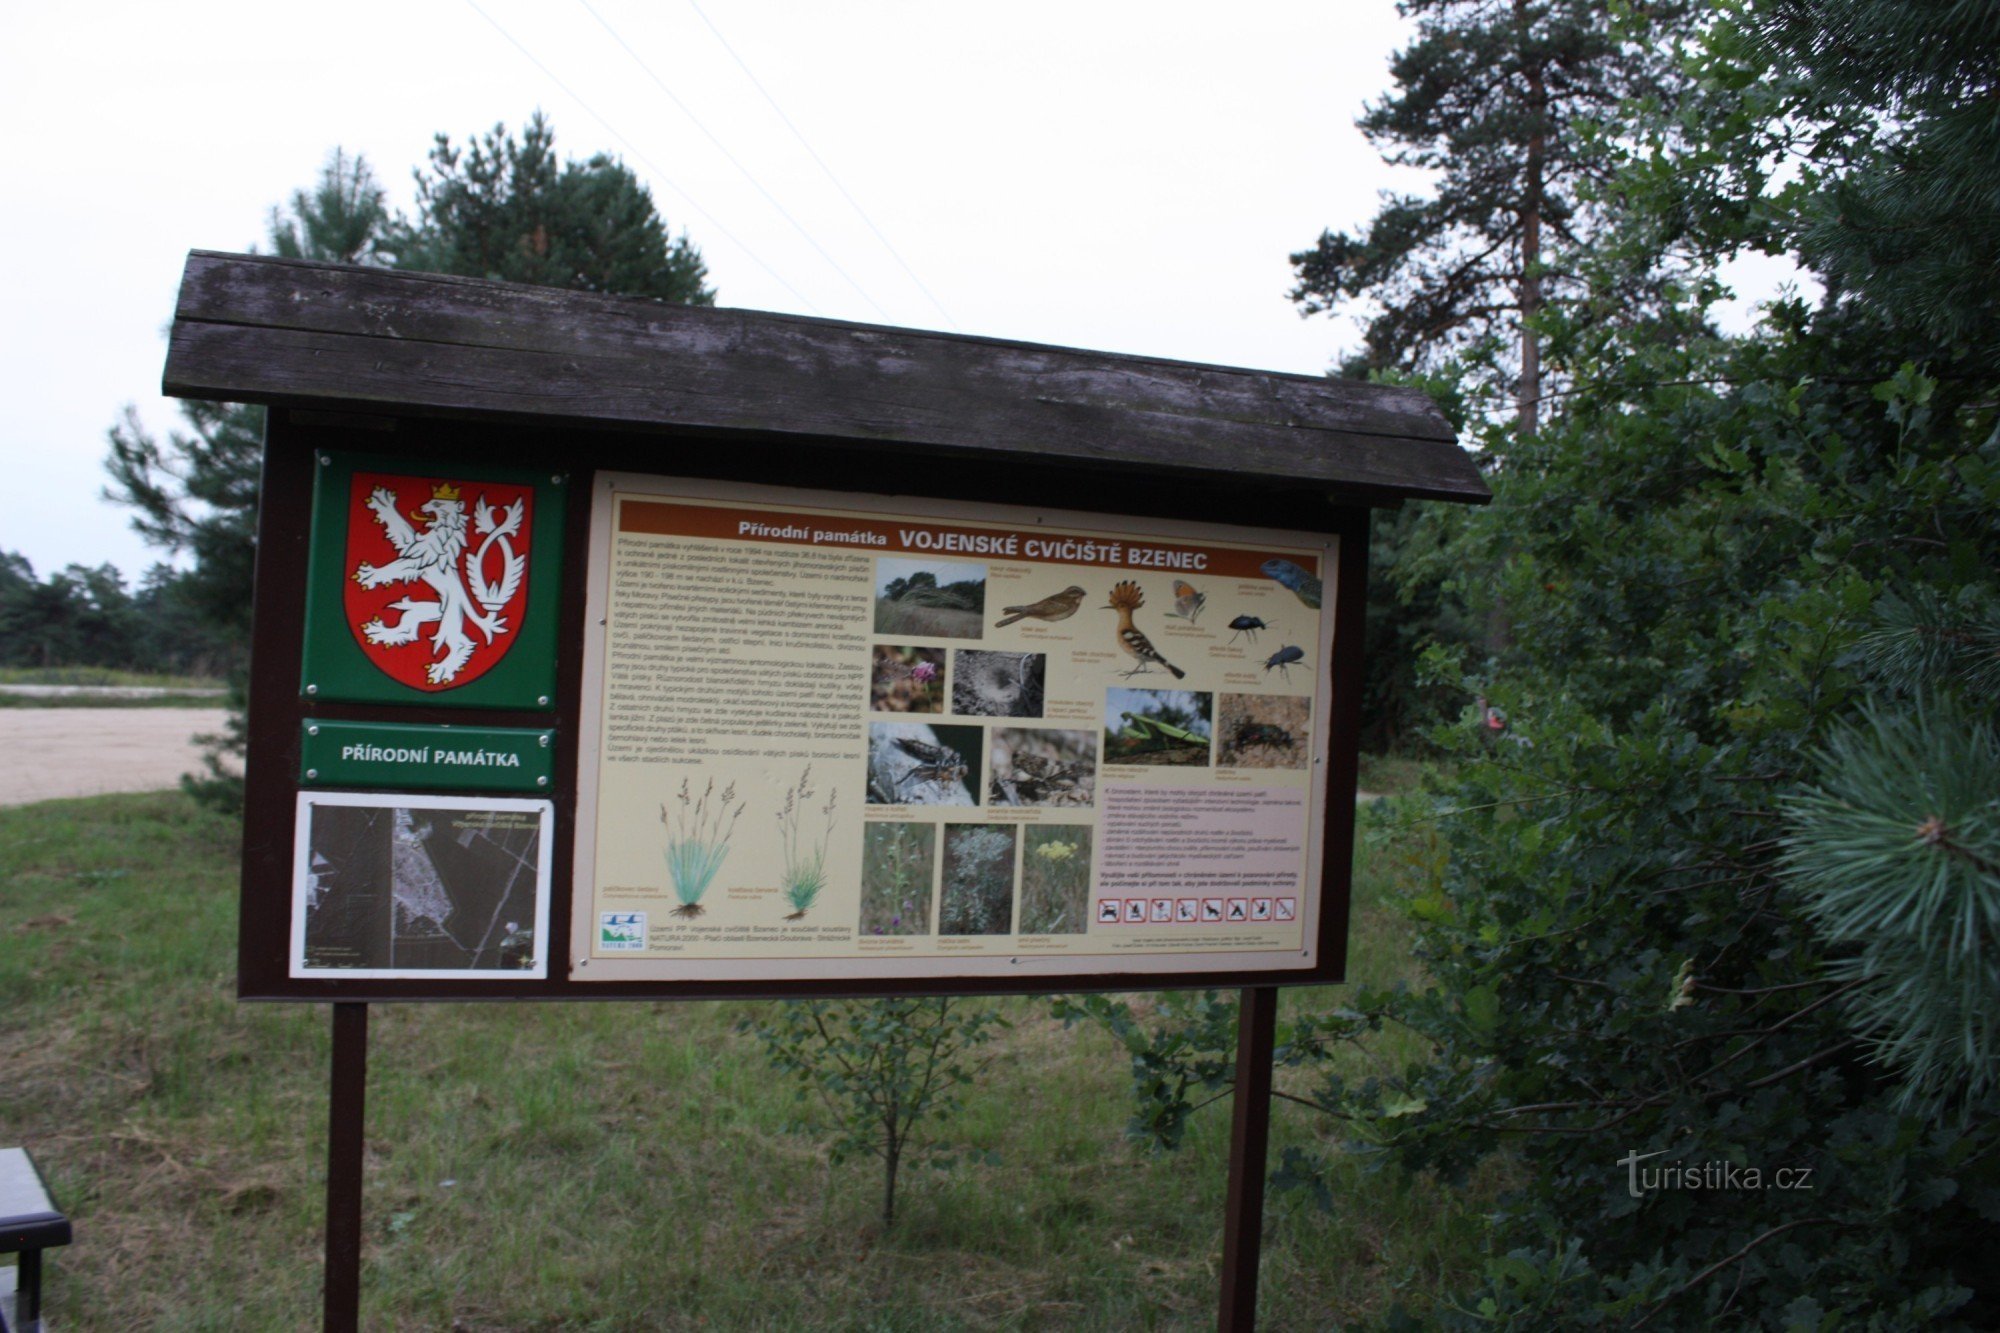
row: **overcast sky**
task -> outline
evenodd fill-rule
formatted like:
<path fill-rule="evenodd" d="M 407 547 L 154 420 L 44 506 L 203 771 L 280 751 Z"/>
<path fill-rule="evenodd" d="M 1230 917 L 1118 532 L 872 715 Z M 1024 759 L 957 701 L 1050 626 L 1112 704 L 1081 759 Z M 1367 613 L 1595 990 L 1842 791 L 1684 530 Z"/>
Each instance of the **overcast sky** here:
<path fill-rule="evenodd" d="M 8 123 L 0 398 L 0 547 L 25 553 L 41 575 L 68 563 L 112 561 L 135 576 L 159 556 L 130 532 L 126 512 L 101 500 L 105 432 L 128 403 L 157 432 L 175 425 L 174 404 L 159 395 L 164 333 L 188 249 L 242 249 L 262 242 L 270 208 L 313 180 L 333 146 L 364 154 L 401 209 L 413 205 L 411 174 L 440 130 L 457 139 L 546 110 L 565 154 L 616 153 L 649 184 L 662 214 L 701 248 L 722 304 L 1293 372 L 1321 373 L 1355 335 L 1346 320 L 1301 320 L 1287 299 L 1290 252 L 1372 215 L 1380 189 L 1420 183 L 1382 164 L 1352 121 L 1388 84 L 1387 58 L 1408 35 L 1390 0 L 1305 3 L 1015 3 L 987 6 L 897 0 L 353 0 L 330 6 L 238 2 L 59 4 L 0 4 L 0 116 Z M 761 83 L 840 182 L 837 188 L 758 89 Z"/>
<path fill-rule="evenodd" d="M 262 241 L 268 209 L 311 181 L 334 145 L 365 154 L 400 208 L 412 207 L 411 174 L 439 130 L 458 138 L 545 109 L 567 154 L 616 153 L 650 185 L 662 214 L 701 248 L 721 304 L 1307 373 L 1323 371 L 1350 334 L 1332 320 L 1301 321 L 1287 300 L 1288 257 L 1326 226 L 1365 220 L 1391 175 L 1351 125 L 1363 102 L 1387 84 L 1386 61 L 1404 31 L 1391 3 L 1013 3 L 997 6 L 855 0 L 589 0 L 355 0 L 332 6 L 249 3 L 0 4 L 0 115 L 8 125 L 0 398 L 0 547 L 25 553 L 39 572 L 109 559 L 135 576 L 158 556 L 130 532 L 125 512 L 100 500 L 105 432 L 128 402 L 158 431 L 177 420 L 159 390 L 166 327 L 188 249 L 240 249 Z M 773 111 L 760 82 L 923 284 L 917 285 Z"/>

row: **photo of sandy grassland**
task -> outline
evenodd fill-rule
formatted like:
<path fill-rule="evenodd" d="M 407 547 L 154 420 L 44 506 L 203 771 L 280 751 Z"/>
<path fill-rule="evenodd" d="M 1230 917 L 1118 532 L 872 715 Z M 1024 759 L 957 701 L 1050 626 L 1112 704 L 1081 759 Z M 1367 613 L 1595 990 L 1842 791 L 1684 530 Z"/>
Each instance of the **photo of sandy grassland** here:
<path fill-rule="evenodd" d="M 953 652 L 952 711 L 964 716 L 1043 717 L 1047 655 L 1040 653 L 960 649 Z"/>
<path fill-rule="evenodd" d="M 943 710 L 946 650 L 942 648 L 878 644 L 872 650 L 870 696 L 870 710 L 876 712 L 936 713 Z"/>
<path fill-rule="evenodd" d="M 929 933 L 937 834 L 935 825 L 899 822 L 868 823 L 864 833 L 861 906 L 858 931 L 862 936 L 917 935 Z"/>
<path fill-rule="evenodd" d="M 1311 703 L 1308 697 L 1235 694 L 1222 694 L 1217 698 L 1217 765 L 1272 769 L 1305 769 L 1309 764 Z"/>
<path fill-rule="evenodd" d="M 986 565 L 882 556 L 876 560 L 874 633 L 927 638 L 981 639 L 983 634 L 987 573 Z"/>
<path fill-rule="evenodd" d="M 1026 827 L 1022 868 L 1019 935 L 1081 934 L 1087 930 L 1092 828 L 1079 825 L 1038 825 Z"/>
<path fill-rule="evenodd" d="M 1034 728 L 1002 728 L 992 731 L 988 787 L 989 805 L 1001 806 L 1091 807 L 1094 803 L 1097 762 L 1097 741 L 1093 731 Z"/>
<path fill-rule="evenodd" d="M 1013 913 L 1014 857 L 1018 829 L 1010 826 L 946 824 L 944 838 L 943 884 L 939 912 L 939 935 L 994 935 L 1010 933 Z"/>
<path fill-rule="evenodd" d="M 1129 765 L 1206 766 L 1210 763 L 1213 696 L 1205 692 L 1178 690 L 1142 690 L 1119 687 L 1106 691 L 1104 763 Z"/>

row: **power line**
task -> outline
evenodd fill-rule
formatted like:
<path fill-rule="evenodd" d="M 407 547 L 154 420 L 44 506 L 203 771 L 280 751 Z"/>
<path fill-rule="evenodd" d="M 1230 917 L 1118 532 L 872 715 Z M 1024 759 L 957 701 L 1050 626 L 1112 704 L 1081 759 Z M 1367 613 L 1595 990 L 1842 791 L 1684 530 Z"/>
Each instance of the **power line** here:
<path fill-rule="evenodd" d="M 817 240 L 762 184 L 757 178 L 704 123 L 688 105 L 679 98 L 650 66 L 587 0 L 577 0 L 582 6 L 656 85 L 688 118 L 772 206 L 807 242 L 886 322 L 892 318 Z"/>
<path fill-rule="evenodd" d="M 583 99 L 474 0 L 464 0 L 469 6 L 538 69 L 654 173 L 659 180 L 683 199 L 691 209 L 702 217 L 721 235 L 740 249 L 770 276 L 815 314 L 823 314 L 816 305 L 731 232 L 609 122 Z"/>
<path fill-rule="evenodd" d="M 921 279 L 807 140 L 778 103 L 695 0 L 688 0 L 689 4 L 795 137 L 907 275 L 954 331 L 963 332 L 942 304 Z"/>

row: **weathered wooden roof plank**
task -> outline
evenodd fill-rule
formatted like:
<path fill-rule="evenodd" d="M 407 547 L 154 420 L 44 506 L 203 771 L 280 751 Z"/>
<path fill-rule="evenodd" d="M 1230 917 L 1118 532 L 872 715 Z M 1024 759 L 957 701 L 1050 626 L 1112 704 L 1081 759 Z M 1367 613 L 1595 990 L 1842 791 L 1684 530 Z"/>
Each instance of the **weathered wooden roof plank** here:
<path fill-rule="evenodd" d="M 745 311 L 696 308 L 552 288 L 196 251 L 187 264 L 165 374 L 167 393 L 190 397 L 664 430 L 738 431 L 1015 455 L 1025 462 L 1169 470 L 1269 485 L 1314 485 L 1380 502 L 1412 497 L 1484 502 L 1489 491 L 1434 403 L 1416 390 Z"/>

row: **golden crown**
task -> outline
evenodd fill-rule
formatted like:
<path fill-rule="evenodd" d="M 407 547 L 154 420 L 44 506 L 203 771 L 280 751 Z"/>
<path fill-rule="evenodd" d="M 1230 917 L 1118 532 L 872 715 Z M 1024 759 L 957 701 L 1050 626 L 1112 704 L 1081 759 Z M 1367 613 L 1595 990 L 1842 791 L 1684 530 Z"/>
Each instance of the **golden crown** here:
<path fill-rule="evenodd" d="M 433 487 L 433 499 L 440 500 L 457 501 L 460 497 L 460 489 L 448 483 L 444 483 Z"/>

